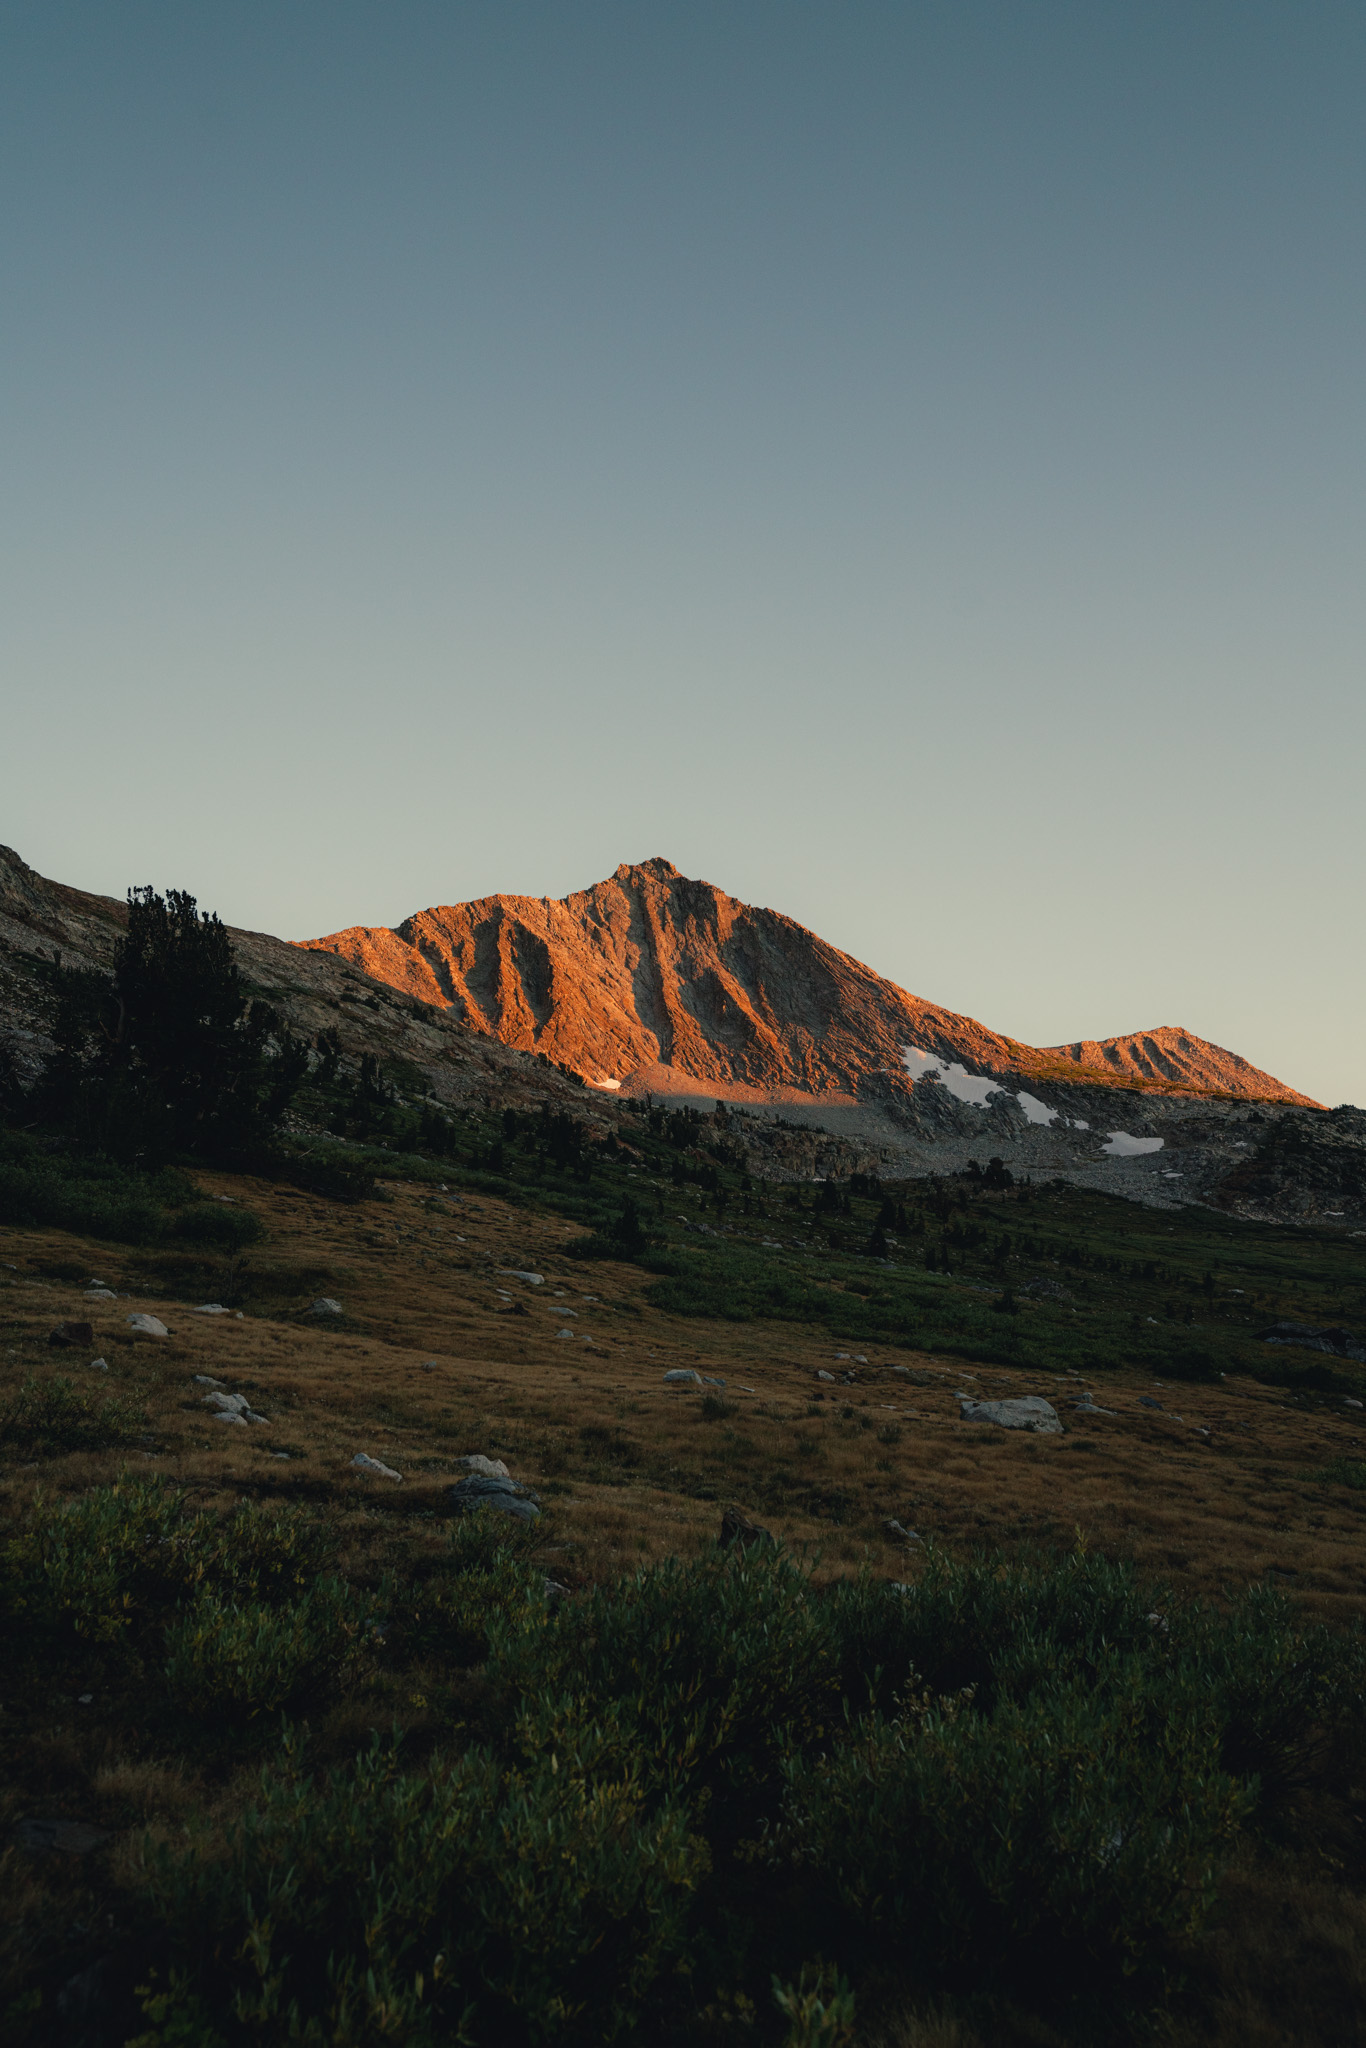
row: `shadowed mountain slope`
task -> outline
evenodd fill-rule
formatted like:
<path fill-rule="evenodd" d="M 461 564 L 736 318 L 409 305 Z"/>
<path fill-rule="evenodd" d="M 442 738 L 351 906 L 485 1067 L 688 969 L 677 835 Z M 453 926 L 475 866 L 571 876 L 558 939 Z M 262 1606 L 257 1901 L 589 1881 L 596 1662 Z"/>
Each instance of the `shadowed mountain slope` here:
<path fill-rule="evenodd" d="M 907 1050 L 986 1075 L 1121 1086 L 1146 1092 L 1316 1105 L 1235 1055 L 1172 1026 L 1107 1041 L 1038 1050 L 910 994 L 778 912 L 749 906 L 657 859 L 621 866 L 610 879 L 562 899 L 497 896 L 425 910 L 390 928 L 354 927 L 302 945 L 332 953 L 417 1000 L 449 1009 L 467 1028 L 563 1063 L 595 1085 L 639 1091 L 702 1084 L 723 1095 L 781 1100 L 788 1094 L 856 1099 L 908 1090 Z"/>

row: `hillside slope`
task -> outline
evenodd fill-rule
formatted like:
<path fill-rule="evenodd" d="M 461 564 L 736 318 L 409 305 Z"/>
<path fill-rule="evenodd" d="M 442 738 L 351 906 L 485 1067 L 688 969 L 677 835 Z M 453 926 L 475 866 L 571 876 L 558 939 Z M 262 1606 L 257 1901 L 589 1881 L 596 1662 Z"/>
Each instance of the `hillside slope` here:
<path fill-rule="evenodd" d="M 1236 1055 L 1171 1026 L 1112 1040 L 1037 1050 L 916 997 L 780 913 L 744 904 L 658 858 L 618 868 L 612 878 L 562 899 L 497 896 L 424 910 L 391 928 L 356 927 L 303 943 L 304 949 L 330 952 L 413 998 L 449 1009 L 468 1028 L 563 1063 L 599 1087 L 670 1092 L 671 1083 L 698 1082 L 739 1100 L 751 1095 L 779 1101 L 788 1093 L 849 1099 L 904 1091 L 925 1067 L 909 1050 L 983 1074 L 1121 1086 L 1147 1093 L 1228 1096 L 1243 1100 L 1318 1106 Z"/>

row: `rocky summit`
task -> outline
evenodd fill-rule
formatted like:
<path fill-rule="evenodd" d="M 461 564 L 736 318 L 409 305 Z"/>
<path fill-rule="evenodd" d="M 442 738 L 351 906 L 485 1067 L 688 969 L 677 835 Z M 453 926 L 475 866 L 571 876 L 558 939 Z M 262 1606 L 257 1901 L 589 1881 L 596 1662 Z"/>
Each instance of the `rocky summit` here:
<path fill-rule="evenodd" d="M 497 896 L 421 911 L 394 928 L 355 927 L 303 943 L 308 950 L 330 952 L 413 998 L 452 1012 L 471 1030 L 550 1057 L 602 1089 L 779 1102 L 786 1097 L 861 1100 L 908 1094 L 915 1080 L 963 1067 L 969 1075 L 1121 1086 L 1156 1093 L 1318 1106 L 1238 1056 L 1176 1027 L 1036 1049 L 909 993 L 777 911 L 749 906 L 658 858 L 620 868 L 606 881 L 562 899 Z"/>
<path fill-rule="evenodd" d="M 419 912 L 395 927 L 355 927 L 301 943 L 232 929 L 232 944 L 247 982 L 310 1044 L 324 1032 L 348 1072 L 369 1056 L 452 1115 L 542 1105 L 606 1136 L 643 1099 L 695 1107 L 730 1126 L 754 1173 L 771 1178 L 958 1173 L 999 1160 L 998 1172 L 1060 1178 L 1163 1207 L 1201 1200 L 1251 1217 L 1323 1220 L 1347 1230 L 1366 1224 L 1366 1116 L 1354 1109 L 1328 1111 L 1239 1057 L 1177 1026 L 1038 1049 L 907 992 L 779 912 L 747 905 L 655 858 L 563 899 L 496 896 Z M 0 1074 L 27 1088 L 48 1058 L 56 964 L 108 971 L 127 918 L 126 904 L 47 880 L 0 847 Z"/>

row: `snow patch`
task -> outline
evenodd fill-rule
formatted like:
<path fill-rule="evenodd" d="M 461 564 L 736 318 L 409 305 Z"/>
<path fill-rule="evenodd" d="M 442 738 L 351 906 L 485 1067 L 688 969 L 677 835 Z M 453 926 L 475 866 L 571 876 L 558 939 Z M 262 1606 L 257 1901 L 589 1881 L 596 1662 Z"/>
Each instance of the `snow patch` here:
<path fill-rule="evenodd" d="M 1137 1137 L 1122 1131 L 1111 1131 L 1108 1135 L 1108 1140 L 1102 1148 L 1105 1154 L 1112 1157 L 1133 1157 L 1153 1153 L 1162 1149 L 1165 1141 L 1161 1138 Z"/>
<path fill-rule="evenodd" d="M 959 1062 L 948 1062 L 939 1056 L 905 1045 L 902 1049 L 903 1064 L 913 1080 L 935 1077 L 959 1101 L 986 1108 L 989 1095 L 1003 1092 L 999 1082 L 989 1077 L 972 1075 Z"/>
<path fill-rule="evenodd" d="M 1050 1110 L 1046 1104 L 1024 1091 L 1020 1091 L 1016 1098 L 1028 1121 L 1036 1125 L 1049 1125 L 1056 1119 L 1057 1112 Z"/>
<path fill-rule="evenodd" d="M 587 1085 L 606 1091 L 619 1091 L 622 1085 L 620 1079 L 606 1078 L 591 1082 Z"/>

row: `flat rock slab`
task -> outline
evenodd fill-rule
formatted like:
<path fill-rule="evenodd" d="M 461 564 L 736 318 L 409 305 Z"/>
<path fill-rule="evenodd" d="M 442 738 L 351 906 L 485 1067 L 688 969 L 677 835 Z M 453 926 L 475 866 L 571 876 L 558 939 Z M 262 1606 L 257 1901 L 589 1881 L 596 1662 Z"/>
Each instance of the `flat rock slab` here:
<path fill-rule="evenodd" d="M 980 1401 L 959 1393 L 960 1419 L 993 1424 L 1002 1428 L 1025 1430 L 1042 1434 L 1061 1434 L 1063 1426 L 1051 1404 L 1040 1397 L 1032 1396 L 1009 1399 Z"/>
<path fill-rule="evenodd" d="M 663 1376 L 664 1384 L 676 1386 L 703 1384 L 702 1377 L 695 1369 L 668 1369 Z"/>
<path fill-rule="evenodd" d="M 164 1337 L 170 1334 L 166 1325 L 157 1317 L 144 1313 L 136 1313 L 127 1318 L 128 1326 L 138 1333 L 156 1337 Z"/>
<path fill-rule="evenodd" d="M 538 1273 L 521 1269 L 500 1269 L 496 1269 L 502 1276 L 521 1278 L 530 1285 L 537 1286 L 544 1284 L 544 1276 Z"/>
<path fill-rule="evenodd" d="M 321 1297 L 313 1302 L 308 1312 L 315 1316 L 339 1316 L 344 1314 L 343 1306 L 339 1300 L 331 1297 Z"/>
<path fill-rule="evenodd" d="M 453 1513 L 464 1513 L 485 1507 L 508 1514 L 519 1520 L 529 1522 L 539 1517 L 538 1495 L 532 1490 L 519 1484 L 508 1477 L 482 1473 L 471 1473 L 468 1477 L 458 1482 L 449 1490 L 448 1500 Z"/>
<path fill-rule="evenodd" d="M 81 1855 L 86 1854 L 107 1838 L 108 1831 L 89 1824 L 66 1820 L 31 1819 L 20 1822 L 13 1837 L 19 1846 L 32 1850 L 60 1852 Z"/>

